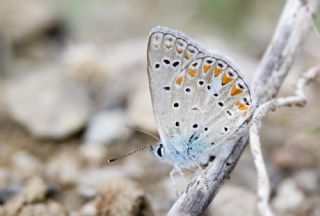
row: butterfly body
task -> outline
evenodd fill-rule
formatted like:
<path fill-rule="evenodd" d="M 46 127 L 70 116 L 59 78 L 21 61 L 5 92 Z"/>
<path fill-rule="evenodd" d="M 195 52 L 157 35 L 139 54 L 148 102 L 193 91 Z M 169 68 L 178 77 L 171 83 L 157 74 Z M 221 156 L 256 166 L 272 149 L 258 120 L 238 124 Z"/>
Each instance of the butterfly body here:
<path fill-rule="evenodd" d="M 161 141 L 151 148 L 153 153 L 161 160 L 180 167 L 198 166 L 209 162 L 212 151 L 232 137 L 251 114 L 253 109 L 249 88 L 239 70 L 230 59 L 221 54 L 206 49 L 181 32 L 162 27 L 156 27 L 151 31 L 148 46 L 148 68 L 149 82 L 155 117 L 159 130 Z"/>

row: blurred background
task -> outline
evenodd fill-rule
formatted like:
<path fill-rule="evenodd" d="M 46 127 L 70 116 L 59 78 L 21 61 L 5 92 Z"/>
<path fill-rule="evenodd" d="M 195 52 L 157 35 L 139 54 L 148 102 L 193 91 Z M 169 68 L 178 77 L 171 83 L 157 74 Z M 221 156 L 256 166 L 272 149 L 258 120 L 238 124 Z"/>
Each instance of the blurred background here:
<path fill-rule="evenodd" d="M 157 129 L 153 117 L 146 70 L 146 47 L 150 28 L 161 25 L 180 30 L 191 36 L 208 48 L 217 49 L 229 56 L 246 72 L 246 76 L 251 80 L 258 63 L 270 40 L 285 1 L 232 0 L 175 0 L 130 0 L 125 1 L 107 0 L 1 0 L 0 5 L 0 215 L 165 215 L 177 196 L 169 175 L 170 167 L 154 159 L 147 150 L 112 164 L 106 164 L 107 159 L 121 155 L 139 147 L 156 142 L 153 138 L 134 129 L 139 128 L 157 134 Z M 301 215 L 320 216 L 320 84 L 312 84 L 307 88 L 308 104 L 303 108 L 285 108 L 272 113 L 265 119 L 262 131 L 263 152 L 271 179 L 272 189 L 271 205 L 278 215 Z M 248 148 L 232 174 L 207 211 L 206 215 L 232 216 L 237 215 L 256 215 L 256 174 Z M 294 91 L 294 85 L 300 74 L 320 61 L 320 42 L 315 33 L 311 32 L 281 90 L 281 95 L 291 95 Z M 184 188 L 183 180 L 177 176 L 180 193 Z"/>

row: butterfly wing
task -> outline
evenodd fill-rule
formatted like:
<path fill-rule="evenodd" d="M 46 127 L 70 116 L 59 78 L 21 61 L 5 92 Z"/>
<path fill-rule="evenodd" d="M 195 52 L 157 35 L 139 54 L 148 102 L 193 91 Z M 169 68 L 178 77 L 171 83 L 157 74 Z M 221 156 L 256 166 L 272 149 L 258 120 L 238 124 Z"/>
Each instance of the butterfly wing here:
<path fill-rule="evenodd" d="M 173 83 L 172 94 L 170 100 L 171 107 L 169 124 L 171 124 L 172 130 L 176 136 L 172 138 L 174 144 L 178 146 L 178 149 L 183 149 L 188 154 L 195 164 L 206 163 L 211 153 L 210 149 L 216 148 L 220 144 L 230 138 L 240 128 L 253 111 L 253 108 L 249 89 L 242 77 L 229 61 L 217 55 L 210 55 L 193 60 L 176 78 Z M 184 83 L 176 82 L 183 77 Z M 178 103 L 178 107 L 173 106 Z"/>
<path fill-rule="evenodd" d="M 185 66 L 195 59 L 203 54 L 195 45 L 190 43 L 182 33 L 161 27 L 157 27 L 151 30 L 148 45 L 148 51 L 147 64 L 150 88 L 153 106 L 154 114 L 158 127 L 161 140 L 164 142 L 170 137 L 174 135 L 171 127 L 167 127 L 169 119 L 171 106 L 170 102 L 172 82 Z"/>
<path fill-rule="evenodd" d="M 154 111 L 158 126 L 161 139 L 167 147 L 171 145 L 181 154 L 185 154 L 185 158 L 190 158 L 189 153 L 193 159 L 192 163 L 196 163 L 207 162 L 203 158 L 208 157 L 208 149 L 215 147 L 232 135 L 243 123 L 247 118 L 252 110 L 250 93 L 247 85 L 239 71 L 229 59 L 217 53 L 208 51 L 185 35 L 175 31 L 164 28 L 156 28 L 151 34 L 148 47 L 148 66 L 150 87 L 153 101 Z M 178 66 L 174 66 L 174 62 L 179 62 Z"/>

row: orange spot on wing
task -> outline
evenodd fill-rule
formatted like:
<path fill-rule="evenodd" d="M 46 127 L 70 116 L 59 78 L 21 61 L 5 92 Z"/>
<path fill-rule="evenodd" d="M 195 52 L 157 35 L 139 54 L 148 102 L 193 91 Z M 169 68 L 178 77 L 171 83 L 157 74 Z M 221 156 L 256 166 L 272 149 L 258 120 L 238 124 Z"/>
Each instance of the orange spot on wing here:
<path fill-rule="evenodd" d="M 237 100 L 236 105 L 239 109 L 243 111 L 243 110 L 247 110 L 250 108 L 248 106 L 244 104 L 240 101 L 238 101 Z"/>
<path fill-rule="evenodd" d="M 175 84 L 181 85 L 184 79 L 184 78 L 185 77 L 181 76 L 177 78 L 175 82 L 177 83 Z"/>
<path fill-rule="evenodd" d="M 222 78 L 222 85 L 224 85 L 228 83 L 233 80 L 233 78 L 228 76 L 227 74 L 224 74 Z"/>
<path fill-rule="evenodd" d="M 243 92 L 243 90 L 238 88 L 236 84 L 234 84 L 231 88 L 230 92 L 231 96 L 233 96 L 239 94 Z"/>
<path fill-rule="evenodd" d="M 184 54 L 185 59 L 189 60 L 191 56 L 190 53 L 186 52 L 185 51 L 185 56 Z"/>
<path fill-rule="evenodd" d="M 211 65 L 203 65 L 203 70 L 206 74 L 212 67 Z"/>
<path fill-rule="evenodd" d="M 214 76 L 217 77 L 223 70 L 223 69 L 216 67 L 214 69 Z"/>
<path fill-rule="evenodd" d="M 197 70 L 195 69 L 189 68 L 188 70 L 188 74 L 192 77 L 193 77 L 197 74 Z"/>
<path fill-rule="evenodd" d="M 177 46 L 176 50 L 178 53 L 182 53 L 183 51 L 183 49 L 178 47 Z"/>

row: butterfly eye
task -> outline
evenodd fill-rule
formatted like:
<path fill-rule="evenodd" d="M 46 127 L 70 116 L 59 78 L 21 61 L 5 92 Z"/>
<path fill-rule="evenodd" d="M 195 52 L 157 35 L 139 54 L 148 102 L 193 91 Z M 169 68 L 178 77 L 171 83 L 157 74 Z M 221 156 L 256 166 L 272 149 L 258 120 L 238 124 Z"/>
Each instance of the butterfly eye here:
<path fill-rule="evenodd" d="M 157 153 L 159 157 L 162 157 L 164 153 L 164 149 L 162 144 L 161 143 L 157 149 Z"/>

